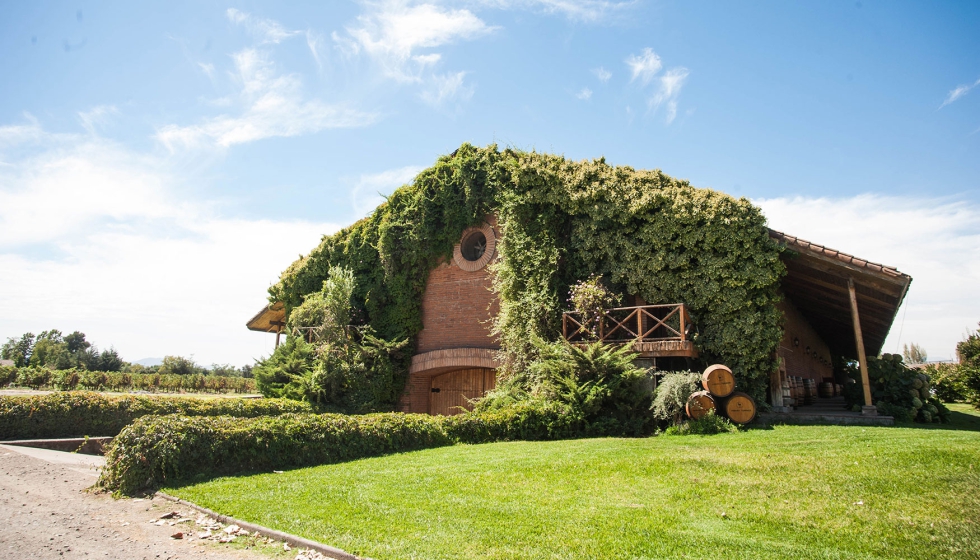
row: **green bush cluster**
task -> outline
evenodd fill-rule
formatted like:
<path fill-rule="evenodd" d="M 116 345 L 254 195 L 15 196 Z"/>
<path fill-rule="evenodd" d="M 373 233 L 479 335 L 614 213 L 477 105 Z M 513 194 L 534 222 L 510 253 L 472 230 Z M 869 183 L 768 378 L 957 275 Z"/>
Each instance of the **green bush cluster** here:
<path fill-rule="evenodd" d="M 713 435 L 723 433 L 738 433 L 739 428 L 727 418 L 716 414 L 714 410 L 710 410 L 706 415 L 696 419 L 690 419 L 681 423 L 669 426 L 663 433 L 665 435 Z"/>
<path fill-rule="evenodd" d="M 86 392 L 66 392 L 41 395 L 0 395 L 0 440 L 17 439 L 95 436 L 114 436 L 136 419 L 144 416 L 178 414 L 193 416 L 216 416 L 251 417 L 289 413 L 311 412 L 316 410 L 307 403 L 281 399 L 255 399 L 221 398 L 209 399 L 173 397 L 149 397 L 124 395 L 110 396 Z"/>
<path fill-rule="evenodd" d="M 589 435 L 640 435 L 652 431 L 652 421 L 649 410 L 653 392 L 652 374 L 635 366 L 632 362 L 636 355 L 628 346 L 617 347 L 596 342 L 574 346 L 563 340 L 552 342 L 538 340 L 535 344 L 536 360 L 529 365 L 525 372 L 509 376 L 494 390 L 477 403 L 475 410 L 479 412 L 501 410 L 522 403 L 545 410 L 560 410 L 569 426 L 578 433 Z"/>
<path fill-rule="evenodd" d="M 472 444 L 512 440 L 551 440 L 597 435 L 623 435 L 609 432 L 609 425 L 588 426 L 557 402 L 543 403 L 521 402 L 497 410 L 467 413 L 448 417 L 398 413 L 379 413 L 366 415 L 312 414 L 287 414 L 276 417 L 236 418 L 221 417 L 149 416 L 138 419 L 120 433 L 109 446 L 99 486 L 112 492 L 132 494 L 164 485 L 217 475 L 274 470 L 346 461 L 364 457 L 461 443 Z"/>
<path fill-rule="evenodd" d="M 0 368 L 0 388 L 13 385 L 37 389 L 45 388 L 63 390 L 83 389 L 105 391 L 191 392 L 214 393 L 256 393 L 256 380 L 249 378 L 212 375 L 191 374 L 185 375 L 152 373 L 148 374 L 95 371 L 73 368 L 61 370 L 53 370 L 43 367 L 31 366 L 18 368 L 6 366 Z"/>
<path fill-rule="evenodd" d="M 165 484 L 194 477 L 289 468 L 338 462 L 390 453 L 448 445 L 452 443 L 442 428 L 438 417 L 393 413 L 353 416 L 334 414 L 289 414 L 277 417 L 252 418 L 163 416 L 141 418 L 115 438 L 109 447 L 98 486 L 116 493 L 132 494 Z"/>
<path fill-rule="evenodd" d="M 879 358 L 872 357 L 868 358 L 868 375 L 871 386 L 872 401 L 881 414 L 892 416 L 898 421 L 908 422 L 913 421 L 926 423 L 939 422 L 949 422 L 950 411 L 932 393 L 929 376 L 909 368 L 903 362 L 902 355 L 885 353 Z M 846 402 L 855 410 L 859 410 L 863 402 L 863 388 L 860 371 L 855 364 L 849 364 L 844 371 L 855 382 L 845 384 L 844 394 Z"/>
<path fill-rule="evenodd" d="M 657 387 L 651 408 L 654 419 L 662 423 L 669 422 L 674 425 L 680 424 L 685 414 L 685 408 L 687 401 L 691 394 L 701 389 L 701 375 L 695 372 L 684 371 L 682 372 L 674 372 L 664 375 Z"/>
<path fill-rule="evenodd" d="M 284 303 L 288 313 L 305 302 L 304 298 L 321 290 L 332 266 L 351 270 L 356 281 L 352 297 L 354 325 L 368 325 L 385 341 L 413 340 L 422 327 L 420 304 L 430 269 L 449 258 L 462 230 L 496 214 L 502 238 L 497 247 L 501 258 L 493 265 L 500 308 L 494 327 L 500 338 L 504 355 L 503 375 L 520 375 L 538 354 L 531 340 L 553 341 L 561 336 L 560 321 L 568 288 L 592 275 L 603 275 L 617 293 L 634 294 L 654 303 L 686 302 L 698 326 L 695 342 L 703 359 L 731 365 L 741 387 L 761 402 L 781 334 L 778 287 L 784 268 L 779 258 L 781 248 L 769 237 L 764 215 L 747 200 L 696 187 L 661 173 L 608 165 L 603 159 L 575 162 L 553 155 L 465 144 L 395 192 L 368 217 L 323 240 L 311 253 L 293 263 L 270 290 L 270 300 Z M 396 396 L 378 407 L 392 407 L 403 388 L 405 375 L 379 379 L 390 386 L 378 393 Z M 404 371 L 414 350 L 409 344 L 398 367 Z"/>

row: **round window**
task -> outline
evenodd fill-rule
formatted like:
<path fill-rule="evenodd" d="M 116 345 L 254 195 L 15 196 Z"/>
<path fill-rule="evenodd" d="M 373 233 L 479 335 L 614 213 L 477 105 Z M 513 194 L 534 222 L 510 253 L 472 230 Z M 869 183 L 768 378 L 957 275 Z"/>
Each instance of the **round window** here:
<path fill-rule="evenodd" d="M 477 261 L 483 256 L 486 251 L 487 245 L 487 240 L 485 234 L 480 231 L 473 231 L 464 238 L 460 244 L 460 251 L 464 259 L 471 262 Z"/>

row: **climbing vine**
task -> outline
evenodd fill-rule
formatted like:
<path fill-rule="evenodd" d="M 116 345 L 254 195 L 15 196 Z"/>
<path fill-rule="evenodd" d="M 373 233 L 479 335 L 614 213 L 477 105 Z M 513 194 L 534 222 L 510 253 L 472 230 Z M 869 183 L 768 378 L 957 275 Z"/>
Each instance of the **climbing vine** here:
<path fill-rule="evenodd" d="M 781 334 L 778 283 L 784 271 L 777 244 L 769 237 L 764 216 L 746 199 L 736 199 L 716 191 L 697 188 L 659 172 L 609 165 L 602 159 L 574 162 L 560 156 L 464 144 L 450 156 L 445 156 L 394 193 L 368 217 L 321 241 L 319 246 L 289 267 L 270 291 L 270 300 L 284 302 L 287 312 L 302 303 L 303 296 L 320 289 L 332 265 L 352 270 L 356 279 L 354 322 L 369 325 L 386 340 L 412 339 L 421 329 L 421 300 L 429 271 L 442 260 L 449 260 L 462 231 L 495 213 L 501 231 L 500 258 L 492 266 L 501 309 L 494 323 L 505 357 L 504 376 L 525 369 L 535 357 L 534 339 L 553 340 L 560 336 L 560 319 L 570 286 L 593 275 L 603 275 L 620 294 L 635 294 L 652 303 L 686 302 L 699 329 L 695 342 L 703 361 L 727 363 L 737 376 L 740 388 L 761 397 Z"/>

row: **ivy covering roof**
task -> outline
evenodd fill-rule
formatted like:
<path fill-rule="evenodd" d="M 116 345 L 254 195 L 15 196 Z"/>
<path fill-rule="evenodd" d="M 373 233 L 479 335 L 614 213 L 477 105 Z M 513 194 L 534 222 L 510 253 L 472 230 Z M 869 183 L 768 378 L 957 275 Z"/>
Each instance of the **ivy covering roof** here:
<path fill-rule="evenodd" d="M 368 217 L 326 238 L 308 254 L 292 264 L 270 290 L 270 301 L 283 303 L 287 313 L 308 294 L 320 290 L 329 268 L 338 264 L 354 271 L 356 321 L 371 325 L 380 336 L 391 340 L 414 337 L 421 329 L 421 298 L 429 271 L 450 256 L 462 230 L 496 214 L 501 232 L 500 259 L 492 266 L 501 309 L 495 323 L 505 357 L 504 374 L 522 369 L 533 357 L 532 338 L 556 339 L 560 334 L 560 320 L 570 285 L 593 274 L 603 275 L 620 294 L 637 294 L 650 303 L 684 302 L 689 306 L 697 324 L 696 344 L 703 359 L 727 363 L 740 379 L 740 387 L 761 397 L 780 337 L 779 282 L 785 272 L 779 244 L 770 237 L 763 213 L 746 199 L 696 187 L 658 171 L 608 165 L 604 159 L 573 161 L 557 155 L 464 144 L 397 190 Z"/>

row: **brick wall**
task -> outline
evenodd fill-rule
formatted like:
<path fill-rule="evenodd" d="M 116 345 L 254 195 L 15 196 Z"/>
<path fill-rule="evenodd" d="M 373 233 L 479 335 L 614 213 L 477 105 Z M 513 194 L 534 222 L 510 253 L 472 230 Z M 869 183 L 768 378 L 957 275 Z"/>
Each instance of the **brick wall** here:
<path fill-rule="evenodd" d="M 499 342 L 491 334 L 490 320 L 498 313 L 499 307 L 496 299 L 491 291 L 492 281 L 488 266 L 472 272 L 463 270 L 452 260 L 441 264 L 430 272 L 422 300 L 422 317 L 423 329 L 416 337 L 416 355 L 455 348 L 474 348 L 499 349 Z M 411 373 L 399 406 L 400 410 L 408 412 L 428 412 L 429 395 L 433 375 L 444 373 L 446 368 L 440 368 L 441 371 L 423 371 Z M 496 222 L 492 218 L 487 221 L 494 227 Z M 498 254 L 494 254 L 493 259 L 498 258 Z M 469 367 L 477 366 L 476 362 Z"/>
<path fill-rule="evenodd" d="M 785 316 L 784 332 L 777 355 L 785 361 L 787 375 L 814 379 L 821 383 L 825 377 L 833 377 L 833 367 L 829 364 L 831 356 L 828 347 L 790 300 L 786 299 L 778 306 Z"/>

